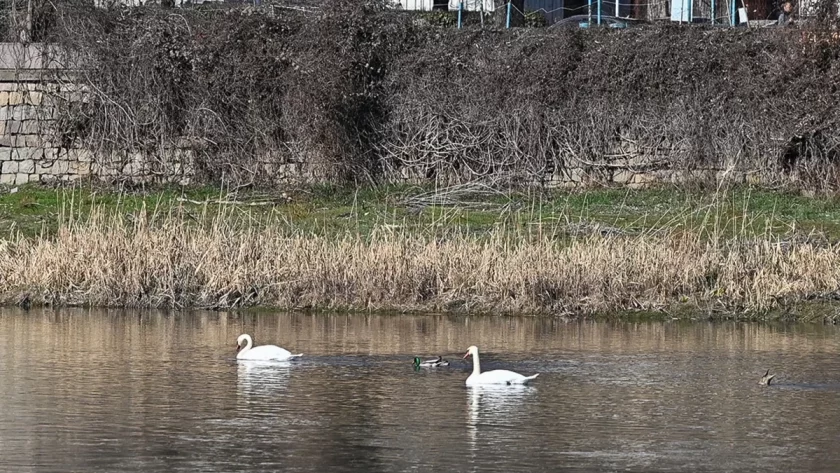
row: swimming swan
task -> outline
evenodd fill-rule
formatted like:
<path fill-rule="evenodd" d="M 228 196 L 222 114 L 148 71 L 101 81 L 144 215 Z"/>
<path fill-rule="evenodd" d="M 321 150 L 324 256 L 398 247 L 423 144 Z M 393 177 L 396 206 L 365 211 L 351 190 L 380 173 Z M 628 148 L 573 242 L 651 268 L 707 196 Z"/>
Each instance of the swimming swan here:
<path fill-rule="evenodd" d="M 466 380 L 466 385 L 469 386 L 490 384 L 513 385 L 525 385 L 537 377 L 539 373 L 529 376 L 524 376 L 516 372 L 505 370 L 494 370 L 482 373 L 480 370 L 480 364 L 478 348 L 475 346 L 470 346 L 466 354 L 464 355 L 464 359 L 472 355 L 473 359 L 473 372 Z"/>
<path fill-rule="evenodd" d="M 301 354 L 292 354 L 287 350 L 274 345 L 267 345 L 252 347 L 253 342 L 251 337 L 247 334 L 241 334 L 237 340 L 237 354 L 236 359 L 241 360 L 286 361 L 303 356 Z M 244 341 L 246 346 L 242 347 Z"/>

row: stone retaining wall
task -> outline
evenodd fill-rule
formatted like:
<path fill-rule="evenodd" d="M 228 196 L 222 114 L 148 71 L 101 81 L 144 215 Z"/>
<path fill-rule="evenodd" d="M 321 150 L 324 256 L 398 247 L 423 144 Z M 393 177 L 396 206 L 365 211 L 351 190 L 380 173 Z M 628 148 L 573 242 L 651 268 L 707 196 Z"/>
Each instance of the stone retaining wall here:
<path fill-rule="evenodd" d="M 67 142 L 56 134 L 56 120 L 61 107 L 84 99 L 84 91 L 67 77 L 59 78 L 60 69 L 45 58 L 35 44 L 25 48 L 19 45 L 0 43 L 0 184 L 15 185 L 87 179 L 100 179 L 113 181 L 190 183 L 194 178 L 194 151 L 186 142 L 182 148 L 166 150 L 164 156 L 127 151 L 105 155 L 95 150 L 81 148 L 77 143 Z M 678 183 L 701 179 L 706 181 L 759 182 L 758 173 L 712 169 L 687 172 L 668 169 L 666 164 L 639 162 L 636 158 L 604 164 L 575 166 L 546 176 L 543 184 L 552 187 L 583 187 L 597 183 L 612 183 L 634 187 L 641 187 L 660 182 Z M 270 160 L 256 164 L 249 160 L 262 173 L 279 182 L 312 180 L 304 163 L 280 163 Z M 425 181 L 424 173 L 403 169 L 398 176 L 391 176 L 394 180 Z"/>
<path fill-rule="evenodd" d="M 51 125 L 54 118 L 54 107 L 45 100 L 45 87 L 17 80 L 0 80 L 0 183 L 16 185 L 41 181 L 42 176 L 54 176 L 58 179 L 71 179 L 71 176 L 81 176 L 85 168 L 79 165 L 83 159 L 87 161 L 86 168 L 89 174 L 90 164 L 89 156 L 81 156 L 78 150 L 63 149 L 48 142 L 46 136 L 51 130 Z"/>
<path fill-rule="evenodd" d="M 5 77 L 0 73 L 0 184 L 15 185 L 30 183 L 53 183 L 57 181 L 72 181 L 89 178 L 111 181 L 190 183 L 194 177 L 192 166 L 194 151 L 186 148 L 167 151 L 166 157 L 133 152 L 104 155 L 93 150 L 82 148 L 73 143 L 63 143 L 55 134 L 57 111 L 61 103 L 83 99 L 80 90 L 71 83 L 44 82 Z M 716 169 L 685 171 L 673 170 L 631 159 L 612 163 L 601 167 L 584 166 L 565 169 L 546 176 L 545 184 L 551 187 L 571 188 L 588 186 L 597 183 L 612 183 L 637 188 L 663 182 L 676 183 L 699 180 L 717 181 L 726 180 L 738 183 L 759 181 L 759 173 Z M 278 182 L 305 181 L 307 177 L 303 163 L 278 164 L 267 161 L 260 171 L 272 175 Z M 419 175 L 412 179 L 410 170 L 403 170 L 403 175 L 393 178 L 411 181 L 424 179 Z"/>
<path fill-rule="evenodd" d="M 190 183 L 191 173 L 188 164 L 191 160 L 192 152 L 188 150 L 173 150 L 167 153 L 166 159 L 157 159 L 153 156 L 127 152 L 106 155 L 79 147 L 77 143 L 65 142 L 56 134 L 56 120 L 59 108 L 64 103 L 82 100 L 83 94 L 73 83 L 36 81 L 35 77 L 4 77 L 0 73 L 0 184 L 15 185 L 30 183 L 49 183 L 59 181 L 71 181 L 87 178 L 98 178 L 139 182 L 152 181 Z"/>

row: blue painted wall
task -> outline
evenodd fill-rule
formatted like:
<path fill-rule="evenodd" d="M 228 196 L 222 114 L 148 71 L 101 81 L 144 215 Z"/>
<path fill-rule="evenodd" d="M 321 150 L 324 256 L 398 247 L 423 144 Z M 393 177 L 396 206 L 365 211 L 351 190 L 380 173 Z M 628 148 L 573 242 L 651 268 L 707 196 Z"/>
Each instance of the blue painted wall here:
<path fill-rule="evenodd" d="M 564 16 L 564 12 L 563 8 L 566 0 L 525 0 L 524 6 L 526 12 L 537 11 L 543 11 L 549 25 L 563 18 Z"/>

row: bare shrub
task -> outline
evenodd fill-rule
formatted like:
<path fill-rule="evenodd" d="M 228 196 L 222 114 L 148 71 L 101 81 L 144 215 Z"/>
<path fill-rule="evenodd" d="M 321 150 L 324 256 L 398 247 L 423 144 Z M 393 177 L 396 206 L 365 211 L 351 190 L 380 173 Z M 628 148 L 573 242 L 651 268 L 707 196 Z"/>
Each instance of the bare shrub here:
<path fill-rule="evenodd" d="M 166 161 L 166 149 L 189 147 L 204 179 L 268 185 L 279 167 L 298 162 L 310 179 L 339 182 L 411 179 L 456 182 L 489 179 L 517 184 L 546 183 L 548 179 L 581 168 L 594 178 L 609 178 L 616 169 L 680 170 L 701 179 L 718 170 L 759 170 L 766 181 L 790 183 L 812 189 L 838 190 L 839 44 L 835 22 L 830 15 L 797 29 L 714 29 L 701 27 L 659 26 L 621 31 L 557 31 L 550 28 L 501 30 L 421 26 L 412 15 L 390 11 L 379 1 L 333 0 L 317 11 L 213 8 L 176 11 L 150 8 L 100 10 L 67 2 L 54 15 L 54 36 L 82 67 L 91 98 L 86 104 L 65 110 L 64 123 L 88 146 L 107 151 L 141 150 Z"/>

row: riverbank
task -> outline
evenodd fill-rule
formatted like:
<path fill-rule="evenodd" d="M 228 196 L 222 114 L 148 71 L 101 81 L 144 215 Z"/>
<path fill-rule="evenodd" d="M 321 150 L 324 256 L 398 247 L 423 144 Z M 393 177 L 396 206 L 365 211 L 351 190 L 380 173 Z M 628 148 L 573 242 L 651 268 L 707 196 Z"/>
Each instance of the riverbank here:
<path fill-rule="evenodd" d="M 212 189 L 164 189 L 143 193 L 117 193 L 103 189 L 52 190 L 28 186 L 0 196 L 0 273 L 3 303 L 124 307 L 205 308 L 270 307 L 287 309 L 428 311 L 433 312 L 583 316 L 630 311 L 682 317 L 777 318 L 800 314 L 800 318 L 834 320 L 832 301 L 840 291 L 840 212 L 833 198 L 810 198 L 747 188 L 716 192 L 668 188 L 641 190 L 602 189 L 575 193 L 509 193 L 473 185 L 443 189 L 396 187 L 356 190 L 319 187 L 273 193 L 231 194 Z"/>

